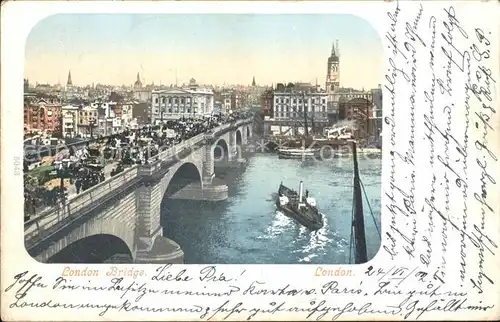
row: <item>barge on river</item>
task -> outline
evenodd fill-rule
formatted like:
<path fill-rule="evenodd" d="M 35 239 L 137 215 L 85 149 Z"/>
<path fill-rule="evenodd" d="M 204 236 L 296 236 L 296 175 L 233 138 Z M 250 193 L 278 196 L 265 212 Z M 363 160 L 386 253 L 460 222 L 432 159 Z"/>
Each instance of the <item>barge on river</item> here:
<path fill-rule="evenodd" d="M 298 148 L 297 149 L 293 148 L 283 148 L 278 150 L 278 157 L 281 159 L 312 159 L 320 156 L 320 149 Z"/>
<path fill-rule="evenodd" d="M 281 183 L 279 187 L 276 203 L 277 208 L 287 216 L 293 219 L 302 225 L 312 230 L 317 230 L 323 228 L 323 218 L 317 207 L 315 199 L 308 196 L 308 191 L 306 194 L 305 199 L 303 193 L 303 183 L 301 180 L 299 189 L 299 193 L 285 186 Z"/>

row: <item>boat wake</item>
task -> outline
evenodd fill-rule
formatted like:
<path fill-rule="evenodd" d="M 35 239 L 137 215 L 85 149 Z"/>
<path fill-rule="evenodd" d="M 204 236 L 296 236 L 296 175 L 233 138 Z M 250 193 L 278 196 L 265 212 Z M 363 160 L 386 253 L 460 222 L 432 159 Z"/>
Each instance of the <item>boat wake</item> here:
<path fill-rule="evenodd" d="M 295 243 L 305 244 L 301 248 L 294 251 L 294 253 L 298 253 L 302 255 L 298 262 L 310 262 L 314 258 L 326 254 L 327 250 L 333 247 L 340 253 L 344 252 L 345 245 L 347 245 L 347 241 L 343 238 L 338 236 L 329 226 L 327 217 L 323 213 L 324 221 L 324 225 L 320 230 L 310 232 L 305 226 L 300 229 L 298 238 Z"/>
<path fill-rule="evenodd" d="M 296 253 L 300 253 L 306 255 L 298 260 L 300 262 L 310 262 L 314 258 L 318 256 L 324 252 L 325 248 L 331 244 L 333 240 L 328 236 L 329 232 L 329 227 L 327 217 L 322 213 L 324 224 L 322 228 L 316 231 L 311 231 L 302 226 L 299 232 L 299 237 L 296 243 L 306 243 L 302 248 L 295 251 Z"/>
<path fill-rule="evenodd" d="M 345 252 L 345 248 L 348 243 L 346 239 L 341 237 L 330 227 L 328 218 L 322 213 L 324 223 L 323 227 L 316 231 L 312 231 L 304 226 L 300 226 L 298 233 L 292 243 L 296 249 L 292 251 L 298 258 L 298 263 L 312 263 L 313 259 L 318 257 L 322 258 L 334 248 L 336 253 L 341 254 Z M 256 239 L 267 240 L 273 239 L 287 232 L 290 232 L 290 228 L 298 224 L 279 210 L 277 210 L 271 224 L 265 230 L 263 234 Z"/>
<path fill-rule="evenodd" d="M 270 239 L 275 237 L 278 236 L 284 232 L 285 228 L 291 224 L 292 220 L 281 212 L 280 211 L 276 211 L 276 215 L 270 226 L 267 227 L 266 232 L 264 236 L 259 236 L 258 239 Z"/>

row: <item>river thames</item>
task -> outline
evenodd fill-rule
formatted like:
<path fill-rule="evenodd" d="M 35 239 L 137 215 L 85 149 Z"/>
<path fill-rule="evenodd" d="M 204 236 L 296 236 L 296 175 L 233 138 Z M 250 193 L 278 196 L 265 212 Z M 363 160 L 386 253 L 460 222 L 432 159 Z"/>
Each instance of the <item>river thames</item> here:
<path fill-rule="evenodd" d="M 287 264 L 304 263 L 327 264 L 341 264 L 349 262 L 353 190 L 353 164 L 351 158 L 333 158 L 321 161 L 283 160 L 272 154 L 256 154 L 248 158 L 246 169 L 226 169 L 216 172 L 217 176 L 225 180 L 229 188 L 229 198 L 221 203 L 178 200 L 164 200 L 162 204 L 162 225 L 164 229 L 164 236 L 172 239 L 180 245 L 185 252 L 185 264 Z M 380 248 L 380 237 L 374 222 L 380 228 L 381 159 L 359 156 L 360 177 L 364 185 L 367 197 L 363 202 L 368 258 L 373 258 Z M 276 211 L 275 197 L 280 182 L 298 191 L 299 181 L 304 180 L 304 189 L 309 189 L 309 195 L 317 200 L 318 207 L 324 215 L 324 227 L 316 232 L 309 231 L 284 215 Z"/>

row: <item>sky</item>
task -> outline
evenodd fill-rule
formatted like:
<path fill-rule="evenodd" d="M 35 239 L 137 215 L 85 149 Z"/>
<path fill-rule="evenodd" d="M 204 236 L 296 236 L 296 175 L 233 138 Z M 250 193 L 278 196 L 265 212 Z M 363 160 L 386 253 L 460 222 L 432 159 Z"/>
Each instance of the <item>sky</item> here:
<path fill-rule="evenodd" d="M 340 85 L 344 87 L 365 88 L 375 88 L 382 82 L 384 58 L 381 40 L 376 30 L 366 21 L 353 15 L 289 14 L 276 15 L 250 14 L 61 14 L 48 17 L 38 23 L 29 34 L 26 45 L 25 77 L 32 83 L 65 84 L 70 69 L 74 85 L 84 85 L 96 83 L 115 85 L 133 84 L 139 71 L 142 83 L 166 84 L 187 83 L 191 77 L 201 84 L 251 84 L 254 75 L 258 85 L 271 85 L 280 82 L 317 82 L 324 87 L 328 57 L 333 43 L 338 38 L 340 50 Z"/>

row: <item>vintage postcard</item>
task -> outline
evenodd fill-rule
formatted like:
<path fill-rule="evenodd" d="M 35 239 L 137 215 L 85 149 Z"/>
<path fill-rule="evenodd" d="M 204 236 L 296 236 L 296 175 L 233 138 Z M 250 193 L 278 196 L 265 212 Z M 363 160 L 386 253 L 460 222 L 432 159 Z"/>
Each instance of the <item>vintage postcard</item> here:
<path fill-rule="evenodd" d="M 451 1 L 191 2 L 8 2 L 2 5 L 1 36 L 1 307 L 2 321 L 189 320 L 193 321 L 410 320 L 499 320 L 499 271 L 500 213 L 499 191 L 500 119 L 498 109 L 500 73 L 498 7 L 496 2 Z"/>

